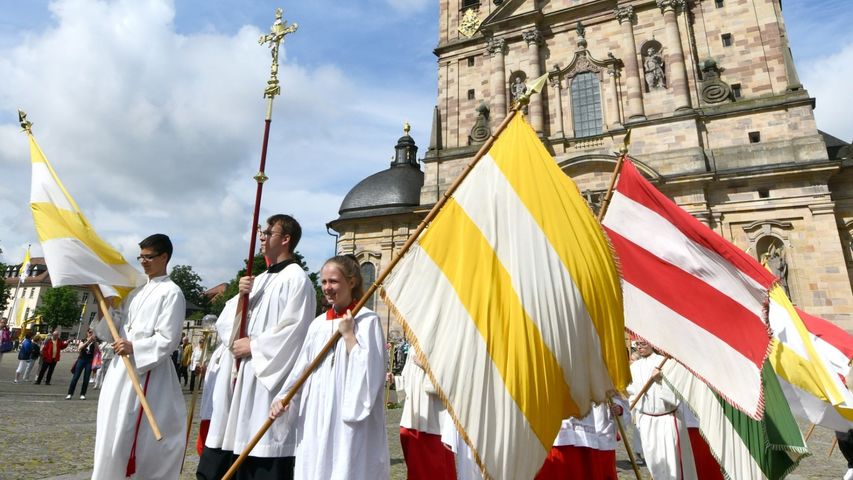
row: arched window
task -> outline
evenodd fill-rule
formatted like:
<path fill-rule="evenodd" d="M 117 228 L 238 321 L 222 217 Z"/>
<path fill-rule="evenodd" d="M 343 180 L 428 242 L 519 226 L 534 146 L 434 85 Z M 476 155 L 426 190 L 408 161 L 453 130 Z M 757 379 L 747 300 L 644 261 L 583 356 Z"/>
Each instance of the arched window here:
<path fill-rule="evenodd" d="M 376 274 L 375 266 L 371 262 L 366 262 L 361 264 L 361 271 L 363 282 L 365 292 L 368 290 L 375 280 Z M 372 310 L 374 309 L 374 295 L 372 295 L 365 304 L 366 307 Z M 358 299 L 354 299 L 355 301 L 360 300 Z"/>
<path fill-rule="evenodd" d="M 571 86 L 572 113 L 575 138 L 594 136 L 602 133 L 602 117 L 599 82 L 598 75 L 592 72 L 585 72 L 577 75 L 572 79 Z"/>

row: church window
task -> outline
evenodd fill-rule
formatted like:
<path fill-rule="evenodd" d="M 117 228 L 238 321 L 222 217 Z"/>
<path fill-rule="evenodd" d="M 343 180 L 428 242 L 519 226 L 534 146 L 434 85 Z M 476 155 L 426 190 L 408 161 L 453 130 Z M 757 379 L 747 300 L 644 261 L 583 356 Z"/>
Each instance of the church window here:
<path fill-rule="evenodd" d="M 769 198 L 769 189 L 767 188 L 758 188 L 758 190 L 757 190 L 759 198 Z"/>
<path fill-rule="evenodd" d="M 362 263 L 360 267 L 363 281 L 364 290 L 368 290 L 375 280 L 376 270 L 374 265 L 370 262 Z M 372 310 L 374 309 L 374 296 L 372 295 L 365 304 L 366 307 Z M 353 300 L 359 300 L 358 298 Z"/>
<path fill-rule="evenodd" d="M 89 318 L 88 322 L 91 324 L 94 320 L 97 312 L 91 312 L 89 316 Z M 197 323 L 197 325 L 200 325 L 200 319 Z"/>
<path fill-rule="evenodd" d="M 35 292 L 35 287 L 32 288 L 30 288 L 29 292 L 29 296 L 28 298 L 32 299 Z"/>
<path fill-rule="evenodd" d="M 732 46 L 732 36 L 730 33 L 726 33 L 721 35 L 722 44 L 724 47 L 728 47 Z"/>
<path fill-rule="evenodd" d="M 731 87 L 732 94 L 735 99 L 741 98 L 742 94 L 741 89 L 741 84 L 732 84 Z"/>
<path fill-rule="evenodd" d="M 718 8 L 723 8 L 724 4 L 724 0 L 715 0 L 715 7 Z"/>
<path fill-rule="evenodd" d="M 461 9 L 464 10 L 470 8 L 480 7 L 479 6 L 481 1 L 477 0 L 462 0 L 462 5 Z"/>
<path fill-rule="evenodd" d="M 748 134 L 750 142 L 751 143 L 760 143 L 761 139 L 760 136 L 760 132 L 756 131 L 752 132 L 749 132 Z"/>
<path fill-rule="evenodd" d="M 591 72 L 585 72 L 577 75 L 572 79 L 571 88 L 572 115 L 576 138 L 598 135 L 602 133 L 602 116 L 599 81 L 597 75 Z"/>
<path fill-rule="evenodd" d="M 467 66 L 470 67 L 474 67 L 475 65 L 475 59 L 474 57 L 471 57 L 467 58 Z"/>
<path fill-rule="evenodd" d="M 475 90 L 473 89 L 469 89 L 467 92 L 467 96 L 468 100 L 474 100 L 475 98 Z"/>

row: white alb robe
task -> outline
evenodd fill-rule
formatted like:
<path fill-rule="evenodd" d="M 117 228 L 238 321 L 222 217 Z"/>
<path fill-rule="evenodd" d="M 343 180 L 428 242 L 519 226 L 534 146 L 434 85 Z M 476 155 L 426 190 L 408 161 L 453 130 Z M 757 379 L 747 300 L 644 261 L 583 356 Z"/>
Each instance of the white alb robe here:
<path fill-rule="evenodd" d="M 405 398 L 400 423 L 400 427 L 430 434 L 441 435 L 440 417 L 441 413 L 445 408 L 425 371 L 415 363 L 415 351 L 411 350 L 402 371 L 402 381 Z"/>
<path fill-rule="evenodd" d="M 562 421 L 561 428 L 553 444 L 555 446 L 574 446 L 591 448 L 596 450 L 609 451 L 617 450 L 617 432 L 618 428 L 609 407 L 605 402 L 592 407 L 589 414 L 582 418 L 569 418 Z M 621 418 L 624 425 L 631 420 L 627 402 L 618 397 L 613 397 L 614 404 L 621 406 L 623 410 Z"/>
<path fill-rule="evenodd" d="M 124 320 L 117 326 L 121 335 L 131 341 L 133 348 L 132 360 L 143 388 L 147 385 L 146 397 L 162 434 L 162 441 L 156 441 L 144 414 L 139 424 L 136 451 L 136 473 L 132 478 L 150 480 L 172 480 L 178 478 L 185 440 L 186 407 L 170 356 L 179 344 L 185 315 L 185 299 L 179 287 L 166 276 L 151 279 L 128 295 L 117 318 Z M 125 369 L 125 362 L 117 358 L 109 363 L 98 403 L 93 480 L 117 480 L 124 479 L 140 411 L 140 403 Z M 95 330 L 101 338 L 112 338 L 101 331 L 107 328 L 104 321 Z"/>
<path fill-rule="evenodd" d="M 679 401 L 669 387 L 659 382 L 654 382 L 637 404 L 632 414 L 640 434 L 645 460 L 654 480 L 691 480 L 697 478 L 688 432 L 679 408 Z M 660 355 L 652 354 L 647 357 L 642 357 L 631 364 L 632 383 L 627 388 L 632 402 L 663 359 Z"/>
<path fill-rule="evenodd" d="M 385 421 L 384 384 L 386 357 L 383 332 L 378 316 L 364 307 L 355 317 L 355 335 L 358 343 L 347 353 L 345 341 L 341 339 L 307 380 L 291 404 L 298 407 L 299 418 L 296 423 L 299 439 L 296 455 L 295 478 L 308 480 L 323 479 L 371 480 L 388 478 L 390 468 Z M 288 392 L 338 328 L 340 320 L 327 320 L 324 314 L 317 317 L 312 323 L 298 360 L 285 384 L 282 395 Z M 280 419 L 275 423 L 284 423 L 288 420 Z"/>
<path fill-rule="evenodd" d="M 264 272 L 255 278 L 249 298 L 250 307 L 246 332 L 250 339 L 251 357 L 242 358 L 235 382 L 233 375 L 236 364 L 234 357 L 226 352 L 219 357 L 212 397 L 213 410 L 205 446 L 240 453 L 264 424 L 269 416 L 270 405 L 296 362 L 304 339 L 315 313 L 316 299 L 315 291 L 307 274 L 296 262 L 276 273 Z M 295 435 L 291 435 L 283 422 L 276 422 L 252 450 L 250 456 L 268 458 L 293 456 L 296 448 Z M 217 330 L 223 342 L 227 343 L 239 324 L 236 308 L 238 296 L 229 301 L 217 322 Z"/>

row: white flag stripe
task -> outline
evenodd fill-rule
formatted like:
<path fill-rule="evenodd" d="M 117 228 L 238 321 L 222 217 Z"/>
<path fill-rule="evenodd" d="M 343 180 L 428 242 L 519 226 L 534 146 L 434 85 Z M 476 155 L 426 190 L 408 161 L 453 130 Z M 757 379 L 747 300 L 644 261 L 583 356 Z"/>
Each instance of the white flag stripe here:
<path fill-rule="evenodd" d="M 683 317 L 630 283 L 623 281 L 623 299 L 625 311 L 631 313 L 631 322 L 630 329 L 643 338 L 655 338 L 669 347 L 667 353 L 676 358 L 691 358 L 701 351 L 703 357 L 718 359 L 712 368 L 703 373 L 703 380 L 713 385 L 728 385 L 730 392 L 740 392 L 741 398 L 730 398 L 729 401 L 753 416 L 757 413 L 760 391 L 753 386 L 760 381 L 760 371 L 752 362 L 724 341 L 706 331 L 693 322 Z"/>
<path fill-rule="evenodd" d="M 572 397 L 579 406 L 592 401 L 599 403 L 606 401 L 603 393 L 613 389 L 602 355 L 598 333 L 584 304 L 584 300 L 572 277 L 536 221 L 531 215 L 490 155 L 485 155 L 453 196 L 481 232 L 506 270 L 511 273 L 512 285 L 527 314 L 540 331 L 544 342 L 563 368 L 566 385 L 590 385 L 589 391 L 571 390 Z M 574 343 L 559 342 L 560 338 L 574 338 Z M 500 217 L 510 221 L 498 221 L 495 209 L 500 210 Z M 553 285 L 562 285 L 563 289 L 555 290 Z M 566 319 L 560 322 L 553 322 L 553 318 Z M 483 202 L 481 198 L 489 198 L 490 202 Z"/>
<path fill-rule="evenodd" d="M 506 478 L 518 478 L 521 472 L 537 471 L 546 457 L 549 446 L 543 446 L 507 389 L 500 374 L 494 365 L 479 331 L 450 283 L 428 254 L 415 243 L 385 282 L 386 294 L 405 319 L 406 312 L 419 312 L 420 318 L 407 322 L 422 349 L 429 353 L 430 368 L 437 382 L 436 387 L 442 389 L 458 421 L 467 428 L 468 437 L 484 462 L 499 458 L 505 465 L 485 464 L 488 472 L 519 472 Z M 515 445 L 538 445 L 539 451 L 502 451 L 510 443 L 504 440 L 515 436 Z M 480 431 L 478 427 L 492 426 L 496 430 Z M 484 402 L 470 402 L 471 398 L 482 398 Z M 418 295 L 404 294 L 403 289 L 409 292 L 418 292 Z M 455 322 L 442 321 L 451 317 Z M 464 364 L 467 369 L 458 368 Z"/>
<path fill-rule="evenodd" d="M 850 370 L 850 361 L 843 352 L 830 343 L 817 336 L 810 334 L 812 338 L 814 346 L 819 355 L 823 358 L 830 372 L 841 377 L 846 377 Z M 842 390 L 848 390 L 846 388 Z"/>
<path fill-rule="evenodd" d="M 833 406 L 810 393 L 791 384 L 783 377 L 777 374 L 777 378 L 790 407 L 792 412 L 796 417 L 807 420 L 811 423 L 838 431 L 846 431 L 853 428 L 853 422 L 844 418 Z"/>
<path fill-rule="evenodd" d="M 31 192 L 30 203 L 50 203 L 61 209 L 71 211 L 75 210 L 51 174 L 45 163 L 42 162 L 32 163 L 32 173 Z"/>
<path fill-rule="evenodd" d="M 683 395 L 686 402 L 699 421 L 702 432 L 710 446 L 721 445 L 729 439 L 737 439 L 741 437 L 726 416 L 722 406 L 708 386 L 693 375 L 683 366 L 677 362 L 668 362 L 662 370 L 667 382 Z M 725 472 L 737 472 L 737 479 L 754 480 L 767 478 L 744 443 L 735 441 L 726 444 L 726 454 L 721 466 Z"/>
<path fill-rule="evenodd" d="M 41 242 L 45 258 L 49 259 L 51 280 L 53 286 L 107 283 L 113 285 L 125 285 L 129 278 L 136 278 L 139 285 L 140 273 L 127 264 L 113 265 L 106 265 L 91 249 L 75 238 L 59 238 Z"/>
<path fill-rule="evenodd" d="M 741 305 L 763 320 L 763 308 L 766 289 L 718 254 L 696 243 L 686 236 L 674 225 L 654 211 L 616 191 L 609 204 L 603 224 L 626 239 L 656 256 L 703 281 Z M 752 286 L 751 290 L 742 286 L 744 282 Z M 626 323 L 631 320 L 630 314 L 626 319 Z"/>
<path fill-rule="evenodd" d="M 809 359 L 809 355 L 800 335 L 796 328 L 792 322 L 788 310 L 777 302 L 771 296 L 769 304 L 769 309 L 768 320 L 774 336 L 784 343 L 786 348 L 789 348 L 805 359 Z"/>

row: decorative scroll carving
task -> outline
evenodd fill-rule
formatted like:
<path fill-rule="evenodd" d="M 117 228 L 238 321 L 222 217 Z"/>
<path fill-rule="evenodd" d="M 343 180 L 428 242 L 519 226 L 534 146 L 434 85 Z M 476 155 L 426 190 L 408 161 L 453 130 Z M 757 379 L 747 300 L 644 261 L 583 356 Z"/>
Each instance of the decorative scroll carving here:
<path fill-rule="evenodd" d="M 468 144 L 481 143 L 485 142 L 491 134 L 489 123 L 489 117 L 490 111 L 488 106 L 483 102 L 481 102 L 476 109 L 478 115 L 474 125 L 469 133 Z"/>
<path fill-rule="evenodd" d="M 542 34 L 538 29 L 534 29 L 522 32 L 522 38 L 527 44 L 529 46 L 533 44 L 541 44 L 543 39 Z"/>
<path fill-rule="evenodd" d="M 719 78 L 721 70 L 717 65 L 716 61 L 712 59 L 707 59 L 699 63 L 700 70 L 702 71 L 701 92 L 702 100 L 708 103 L 719 103 L 728 100 L 732 100 L 732 94 L 730 86 Z"/>
<path fill-rule="evenodd" d="M 668 11 L 673 11 L 676 13 L 685 6 L 685 0 L 657 0 L 657 5 L 661 10 L 662 14 Z"/>
<path fill-rule="evenodd" d="M 505 39 L 501 38 L 493 38 L 488 38 L 487 45 L 487 52 L 492 56 L 499 54 L 503 55 L 506 51 L 506 43 Z"/>
<path fill-rule="evenodd" d="M 624 7 L 618 7 L 614 9 L 614 14 L 620 24 L 626 21 L 632 21 L 634 14 L 634 6 L 626 6 Z"/>

